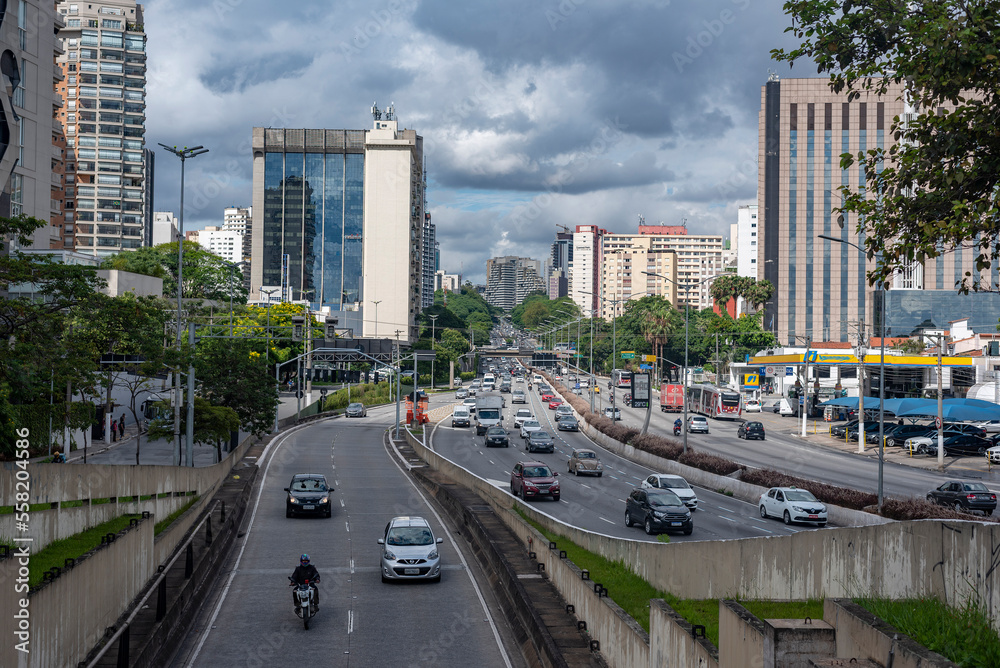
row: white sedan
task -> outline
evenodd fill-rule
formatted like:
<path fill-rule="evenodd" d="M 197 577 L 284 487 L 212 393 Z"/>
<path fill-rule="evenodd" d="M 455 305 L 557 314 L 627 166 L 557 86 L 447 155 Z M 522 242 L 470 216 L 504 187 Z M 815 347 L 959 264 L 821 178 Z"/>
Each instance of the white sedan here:
<path fill-rule="evenodd" d="M 995 446 L 990 448 L 986 450 L 986 455 L 990 463 L 1000 463 L 1000 446 Z"/>
<path fill-rule="evenodd" d="M 514 428 L 519 430 L 525 420 L 534 420 L 534 416 L 530 410 L 525 408 L 522 408 L 517 411 L 514 418 Z"/>
<path fill-rule="evenodd" d="M 827 508 L 823 503 L 816 499 L 810 491 L 793 487 L 775 487 L 762 494 L 758 502 L 761 518 L 776 517 L 781 518 L 787 526 L 795 522 L 802 522 L 815 523 L 822 528 L 827 522 Z"/>
<path fill-rule="evenodd" d="M 531 419 L 529 420 L 524 420 L 520 427 L 520 434 L 522 439 L 527 439 L 532 432 L 541 431 L 542 428 L 538 420 Z"/>
<path fill-rule="evenodd" d="M 938 437 L 936 431 L 928 436 L 923 436 L 907 438 L 904 443 L 903 447 L 917 454 L 937 454 Z M 943 431 L 943 441 L 953 436 L 961 435 L 961 433 L 956 431 Z"/>
<path fill-rule="evenodd" d="M 645 489 L 653 488 L 660 489 L 668 489 L 679 497 L 689 509 L 693 511 L 697 509 L 698 503 L 698 499 L 695 492 L 688 483 L 682 476 L 670 474 L 652 474 L 641 483 L 641 487 Z"/>

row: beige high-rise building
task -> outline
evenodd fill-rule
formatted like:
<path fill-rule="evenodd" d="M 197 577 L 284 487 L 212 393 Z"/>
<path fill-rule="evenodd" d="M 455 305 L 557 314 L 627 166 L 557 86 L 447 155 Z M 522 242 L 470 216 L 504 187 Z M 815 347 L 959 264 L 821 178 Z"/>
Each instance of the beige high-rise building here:
<path fill-rule="evenodd" d="M 687 228 L 682 226 L 640 225 L 638 233 L 617 234 L 607 233 L 602 238 L 602 257 L 623 250 L 627 250 L 639 243 L 653 251 L 676 251 L 678 299 L 671 302 L 681 307 L 687 304 L 692 308 L 701 309 L 711 306 L 711 299 L 709 294 L 710 278 L 724 271 L 723 246 L 723 237 L 719 235 L 689 234 Z M 635 289 L 636 294 L 642 293 L 643 289 Z"/>
<path fill-rule="evenodd" d="M 662 297 L 676 307 L 678 303 L 678 252 L 672 249 L 657 249 L 654 237 L 635 235 L 629 246 L 616 241 L 614 250 L 604 250 L 601 274 L 601 293 L 603 298 L 600 316 L 609 320 L 624 313 L 627 301 L 653 295 Z M 664 276 L 669 280 L 641 273 L 648 272 Z"/>
<path fill-rule="evenodd" d="M 146 40 L 142 7 L 133 0 L 104 0 L 98 3 L 60 1 L 57 8 L 65 23 L 58 34 L 63 50 L 57 61 L 66 78 L 56 88 L 64 103 L 60 114 L 70 155 L 66 161 L 66 202 L 67 222 L 73 219 L 76 250 L 101 256 L 138 248 L 143 244 L 146 190 L 145 131 Z"/>

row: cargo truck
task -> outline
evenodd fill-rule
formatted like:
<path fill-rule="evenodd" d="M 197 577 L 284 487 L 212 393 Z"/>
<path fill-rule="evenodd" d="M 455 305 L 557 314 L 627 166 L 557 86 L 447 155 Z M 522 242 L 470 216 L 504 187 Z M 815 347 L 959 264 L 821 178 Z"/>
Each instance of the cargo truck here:
<path fill-rule="evenodd" d="M 679 384 L 661 384 L 660 396 L 661 412 L 682 412 L 684 407 L 683 396 L 683 386 Z"/>
<path fill-rule="evenodd" d="M 501 395 L 493 393 L 483 393 L 476 396 L 476 408 L 475 415 L 477 436 L 485 433 L 490 426 L 502 426 L 502 410 L 505 405 L 505 400 Z"/>

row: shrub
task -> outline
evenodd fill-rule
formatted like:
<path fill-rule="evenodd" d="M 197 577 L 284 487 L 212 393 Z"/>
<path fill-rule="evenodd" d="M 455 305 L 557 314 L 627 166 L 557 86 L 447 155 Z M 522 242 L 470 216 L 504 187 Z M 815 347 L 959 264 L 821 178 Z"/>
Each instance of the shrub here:
<path fill-rule="evenodd" d="M 677 460 L 683 450 L 682 444 L 674 439 L 658 435 L 647 433 L 648 434 L 635 436 L 630 442 L 632 446 L 656 456 L 672 460 Z"/>
<path fill-rule="evenodd" d="M 677 460 L 684 465 L 691 466 L 718 475 L 726 476 L 743 469 L 743 466 L 730 460 L 712 454 L 696 452 L 689 448 L 687 453 L 681 453 Z"/>
<path fill-rule="evenodd" d="M 1000 518 L 973 516 L 915 497 L 905 498 L 906 499 L 884 498 L 882 516 L 896 520 L 941 519 L 971 519 L 995 523 L 1000 522 Z"/>
<path fill-rule="evenodd" d="M 877 495 L 872 493 L 838 487 L 789 475 L 768 469 L 744 470 L 740 477 L 741 481 L 761 486 L 766 488 L 775 487 L 797 487 L 808 490 L 821 501 L 843 507 L 858 510 L 863 510 L 868 506 L 877 504 Z"/>

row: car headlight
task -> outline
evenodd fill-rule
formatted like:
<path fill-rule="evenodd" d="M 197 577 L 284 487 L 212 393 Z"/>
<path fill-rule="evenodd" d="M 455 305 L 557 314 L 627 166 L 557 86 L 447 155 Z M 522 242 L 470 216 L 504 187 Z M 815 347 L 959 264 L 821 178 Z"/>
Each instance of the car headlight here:
<path fill-rule="evenodd" d="M 394 561 L 396 560 L 396 556 L 391 551 L 387 550 L 385 550 L 384 555 L 383 555 L 385 559 Z"/>
<path fill-rule="evenodd" d="M 298 503 L 298 501 L 295 497 L 291 496 L 288 499 L 290 503 Z"/>
<path fill-rule="evenodd" d="M 799 512 L 805 512 L 805 510 L 804 508 L 799 506 L 793 505 L 792 508 L 794 511 Z"/>
<path fill-rule="evenodd" d="M 321 498 L 319 502 L 320 504 L 324 504 L 328 503 L 329 499 L 326 495 L 325 497 Z"/>
<path fill-rule="evenodd" d="M 653 513 L 654 517 L 660 520 L 662 520 L 666 518 L 666 513 L 658 511 L 654 511 Z"/>
<path fill-rule="evenodd" d="M 427 556 L 427 560 L 435 560 L 439 558 L 439 554 L 437 550 L 433 549 Z"/>

